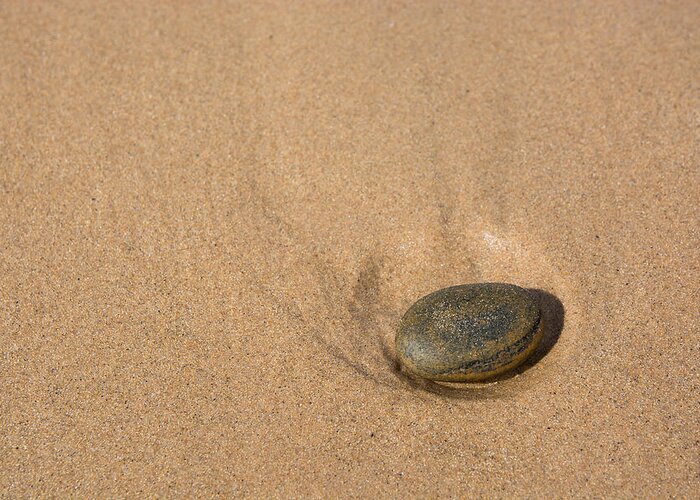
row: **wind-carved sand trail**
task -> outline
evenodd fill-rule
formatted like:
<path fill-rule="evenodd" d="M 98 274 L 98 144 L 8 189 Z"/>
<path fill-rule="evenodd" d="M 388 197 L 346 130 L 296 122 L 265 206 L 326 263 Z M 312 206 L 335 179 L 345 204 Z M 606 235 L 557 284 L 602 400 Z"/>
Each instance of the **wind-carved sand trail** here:
<path fill-rule="evenodd" d="M 443 206 L 439 206 L 438 224 L 426 223 L 413 225 L 397 234 L 387 234 L 384 238 L 367 236 L 370 245 L 353 249 L 352 241 L 340 248 L 330 247 L 316 234 L 291 222 L 280 215 L 288 211 L 272 206 L 253 182 L 251 188 L 259 203 L 255 211 L 272 225 L 261 229 L 280 232 L 282 238 L 310 248 L 308 254 L 294 257 L 299 274 L 305 277 L 304 289 L 305 299 L 285 293 L 273 293 L 273 297 L 299 329 L 308 333 L 310 340 L 328 354 L 341 370 L 347 370 L 381 388 L 406 390 L 411 395 L 423 398 L 433 394 L 443 397 L 468 399 L 503 398 L 538 385 L 561 370 L 574 342 L 570 323 L 576 316 L 575 294 L 566 278 L 535 245 L 525 244 L 515 235 L 509 235 L 478 218 L 473 218 L 456 230 Z M 400 371 L 394 351 L 394 335 L 401 316 L 414 301 L 431 291 L 457 284 L 490 281 L 510 282 L 532 290 L 540 299 L 546 326 L 545 337 L 540 347 L 523 366 L 491 382 L 475 384 L 439 384 L 410 378 Z"/>

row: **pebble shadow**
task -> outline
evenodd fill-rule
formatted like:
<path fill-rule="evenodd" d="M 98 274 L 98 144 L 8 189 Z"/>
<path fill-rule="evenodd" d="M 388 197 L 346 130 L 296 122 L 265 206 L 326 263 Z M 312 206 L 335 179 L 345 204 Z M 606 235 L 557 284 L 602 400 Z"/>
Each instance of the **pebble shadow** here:
<path fill-rule="evenodd" d="M 565 309 L 561 301 L 554 295 L 546 291 L 539 289 L 529 289 L 539 300 L 545 327 L 542 340 L 538 348 L 520 369 L 520 373 L 532 367 L 544 358 L 553 348 L 559 339 L 564 326 L 565 314 Z"/>

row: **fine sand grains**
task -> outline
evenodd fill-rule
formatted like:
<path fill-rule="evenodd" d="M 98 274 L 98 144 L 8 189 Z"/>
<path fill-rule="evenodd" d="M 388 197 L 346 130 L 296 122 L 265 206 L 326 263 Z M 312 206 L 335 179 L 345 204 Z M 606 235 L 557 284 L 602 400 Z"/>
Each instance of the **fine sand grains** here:
<path fill-rule="evenodd" d="M 700 491 L 698 317 L 700 188 L 698 32 L 700 5 L 697 1 L 657 2 L 208 2 L 77 2 L 6 2 L 0 10 L 0 496 L 395 497 L 693 497 Z M 512 283 L 536 291 L 551 330 L 530 362 L 506 378 L 465 388 L 412 381 L 397 370 L 393 340 L 400 317 L 416 299 L 445 286 L 483 281 Z"/>

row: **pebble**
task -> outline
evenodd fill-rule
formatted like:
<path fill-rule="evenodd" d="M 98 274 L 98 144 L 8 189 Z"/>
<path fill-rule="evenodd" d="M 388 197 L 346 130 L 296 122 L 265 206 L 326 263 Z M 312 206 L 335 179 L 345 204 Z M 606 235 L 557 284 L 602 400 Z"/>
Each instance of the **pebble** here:
<path fill-rule="evenodd" d="M 433 381 L 468 382 L 486 380 L 516 367 L 526 360 L 536 348 L 542 337 L 543 327 L 538 299 L 530 292 L 518 286 L 502 283 L 483 283 L 454 286 L 436 291 L 418 300 L 403 316 L 396 335 L 396 350 L 401 365 L 410 373 Z"/>

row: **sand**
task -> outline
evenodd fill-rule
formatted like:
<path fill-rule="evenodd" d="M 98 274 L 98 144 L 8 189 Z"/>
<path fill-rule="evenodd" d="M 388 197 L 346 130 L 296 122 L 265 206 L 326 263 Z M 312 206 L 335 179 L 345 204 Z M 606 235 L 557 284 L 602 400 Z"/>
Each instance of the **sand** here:
<path fill-rule="evenodd" d="M 700 408 L 698 284 L 700 280 L 700 4 L 696 2 L 241 2 L 7 2 L 0 8 L 0 496 L 287 496 L 694 497 L 700 489 Z M 444 286 L 481 281 L 505 281 L 542 291 L 553 325 L 547 350 L 525 369 L 496 383 L 463 389 L 436 387 L 412 381 L 396 370 L 392 339 L 401 314 L 419 297 Z"/>

